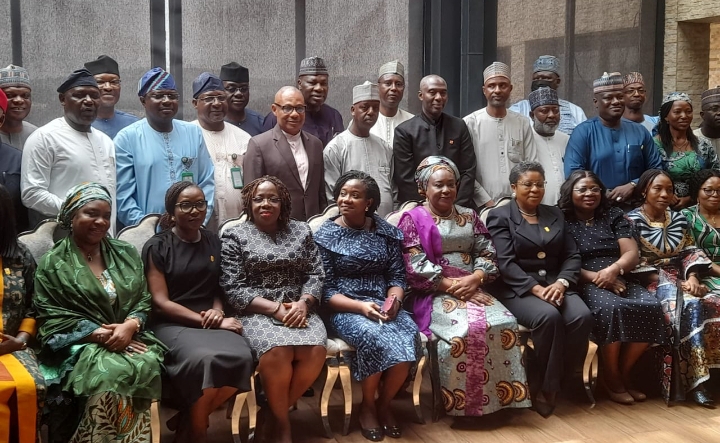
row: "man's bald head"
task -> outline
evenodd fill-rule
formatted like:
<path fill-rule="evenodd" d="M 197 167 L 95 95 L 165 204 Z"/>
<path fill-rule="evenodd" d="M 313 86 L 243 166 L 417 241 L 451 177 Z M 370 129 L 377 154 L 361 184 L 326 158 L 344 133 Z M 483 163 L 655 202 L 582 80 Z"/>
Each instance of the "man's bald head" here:
<path fill-rule="evenodd" d="M 422 110 L 425 115 L 433 120 L 437 120 L 441 115 L 447 102 L 447 85 L 444 79 L 437 75 L 428 75 L 423 78 L 420 83 L 420 90 L 418 95 L 422 103 Z"/>
<path fill-rule="evenodd" d="M 292 86 L 283 86 L 276 94 L 274 98 L 274 102 L 271 107 L 273 113 L 276 117 L 280 129 L 292 135 L 299 133 L 305 121 L 305 103 L 303 95 L 298 89 Z"/>

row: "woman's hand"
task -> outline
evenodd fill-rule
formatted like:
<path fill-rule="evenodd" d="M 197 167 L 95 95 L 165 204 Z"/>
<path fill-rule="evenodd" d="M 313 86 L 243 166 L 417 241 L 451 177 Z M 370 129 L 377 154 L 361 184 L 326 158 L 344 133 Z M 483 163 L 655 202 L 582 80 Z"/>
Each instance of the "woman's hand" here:
<path fill-rule="evenodd" d="M 285 315 L 281 318 L 286 327 L 307 327 L 307 319 L 308 305 L 303 301 L 294 301 L 296 302 L 286 303 L 283 304 L 287 311 Z"/>
<path fill-rule="evenodd" d="M 469 297 L 468 297 L 467 301 L 475 304 L 479 306 L 489 306 L 494 304 L 494 297 L 488 294 L 484 293 L 480 291 L 477 291 Z"/>
<path fill-rule="evenodd" d="M 544 288 L 541 294 L 541 298 L 552 305 L 557 307 L 561 306 L 564 298 L 564 294 L 566 287 L 557 281 L 552 284 Z"/>
<path fill-rule="evenodd" d="M 219 328 L 224 318 L 224 314 L 219 309 L 212 308 L 205 311 L 201 311 L 200 313 L 202 320 L 202 325 L 203 329 L 215 329 Z"/>
<path fill-rule="evenodd" d="M 235 333 L 240 334 L 242 333 L 243 327 L 240 321 L 233 317 L 228 317 L 223 319 L 219 328 L 222 329 L 228 330 Z"/>
<path fill-rule="evenodd" d="M 112 332 L 110 336 L 105 343 L 105 347 L 112 352 L 121 352 L 129 345 L 133 338 L 133 336 L 137 330 L 137 321 L 130 319 L 121 324 L 112 324 L 106 325 L 104 324 L 100 327 L 111 330 Z"/>
<path fill-rule="evenodd" d="M 605 289 L 607 289 L 613 292 L 617 295 L 623 297 L 627 296 L 626 295 L 626 291 L 627 287 L 625 282 L 624 282 L 622 278 L 617 278 L 610 286 Z"/>
<path fill-rule="evenodd" d="M 377 303 L 373 302 L 359 302 L 358 307 L 358 313 L 373 321 L 379 321 L 377 320 L 387 321 L 389 317 L 385 314 L 381 313 L 381 307 Z"/>
<path fill-rule="evenodd" d="M 26 343 L 14 336 L 9 335 L 5 334 L 0 334 L 2 341 L 0 344 L 0 356 L 2 355 L 9 354 L 22 349 L 26 346 Z"/>
<path fill-rule="evenodd" d="M 394 302 L 392 306 L 389 311 L 385 313 L 386 315 L 387 321 L 391 321 L 395 319 L 396 318 L 401 306 L 400 302 L 396 297 Z"/>
<path fill-rule="evenodd" d="M 144 354 L 147 350 L 147 346 L 143 343 L 137 340 L 131 340 L 128 344 L 124 349 L 124 352 L 128 355 L 132 356 L 134 354 Z"/>
<path fill-rule="evenodd" d="M 689 196 L 685 196 L 687 197 L 682 197 L 676 198 L 676 202 L 675 203 L 671 205 L 674 210 L 678 211 L 684 208 L 685 208 L 689 207 L 692 203 L 691 197 Z"/>
<path fill-rule="evenodd" d="M 592 282 L 594 284 L 599 288 L 604 289 L 610 289 L 613 287 L 616 280 L 619 275 L 619 266 L 613 264 L 597 272 Z"/>
<path fill-rule="evenodd" d="M 448 289 L 448 293 L 452 295 L 461 300 L 465 300 L 469 298 L 475 294 L 480 284 L 480 278 L 474 274 L 470 274 L 461 278 L 453 279 L 456 283 L 452 287 Z"/>
<path fill-rule="evenodd" d="M 686 281 L 682 282 L 681 286 L 684 291 L 696 297 L 704 297 L 708 292 L 708 287 L 700 283 L 698 279 L 695 275 L 691 275 Z"/>
<path fill-rule="evenodd" d="M 95 330 L 87 337 L 87 341 L 105 346 L 105 345 L 108 340 L 112 335 L 113 331 L 110 329 L 104 327 L 100 327 Z"/>

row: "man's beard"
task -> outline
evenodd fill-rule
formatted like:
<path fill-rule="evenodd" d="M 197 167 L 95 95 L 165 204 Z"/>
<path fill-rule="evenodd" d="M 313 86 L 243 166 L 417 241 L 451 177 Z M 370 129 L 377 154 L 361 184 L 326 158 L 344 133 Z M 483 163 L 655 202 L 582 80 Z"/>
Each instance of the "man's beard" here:
<path fill-rule="evenodd" d="M 538 120 L 537 117 L 533 117 L 533 122 L 535 131 L 539 134 L 544 135 L 553 136 L 559 124 L 553 124 L 543 123 Z"/>

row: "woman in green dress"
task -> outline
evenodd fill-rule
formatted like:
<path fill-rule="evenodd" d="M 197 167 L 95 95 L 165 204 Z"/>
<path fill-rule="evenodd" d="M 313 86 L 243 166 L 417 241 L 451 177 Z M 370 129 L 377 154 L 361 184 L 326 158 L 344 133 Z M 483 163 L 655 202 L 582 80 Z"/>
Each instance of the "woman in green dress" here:
<path fill-rule="evenodd" d="M 37 360 L 33 351 L 28 345 L 30 340 L 35 336 L 36 328 L 32 303 L 35 262 L 25 247 L 18 243 L 16 236 L 14 204 L 10 192 L 0 184 L 0 355 L 0 442 L 35 443 L 39 427 L 38 413 L 41 409 L 45 393 L 45 382 L 39 371 Z"/>
<path fill-rule="evenodd" d="M 705 169 L 694 175 L 690 181 L 690 192 L 697 204 L 682 211 L 688 221 L 690 230 L 697 246 L 701 248 L 713 263 L 710 272 L 702 276 L 702 283 L 708 287 L 711 292 L 720 294 L 720 171 L 716 170 Z"/>
<path fill-rule="evenodd" d="M 152 334 L 142 331 L 152 306 L 139 253 L 129 243 L 105 237 L 110 226 L 112 200 L 106 188 L 96 183 L 84 183 L 69 190 L 58 217 L 59 224 L 72 233 L 58 243 L 40 259 L 35 278 L 36 303 L 39 332 L 41 371 L 47 382 L 50 435 L 52 441 L 129 443 L 150 441 L 150 401 L 160 397 L 161 384 L 160 373 L 164 347 Z"/>
<path fill-rule="evenodd" d="M 689 188 L 689 181 L 694 174 L 703 169 L 720 169 L 720 162 L 712 145 L 705 139 L 700 140 L 694 134 L 691 128 L 693 117 L 693 111 L 692 102 L 688 94 L 679 92 L 671 92 L 664 97 L 660 110 L 660 119 L 658 125 L 658 133 L 654 139 L 656 145 L 662 161 L 663 169 L 668 172 L 674 183 L 675 196 L 673 197 L 672 208 L 677 211 L 691 205 L 692 198 Z"/>

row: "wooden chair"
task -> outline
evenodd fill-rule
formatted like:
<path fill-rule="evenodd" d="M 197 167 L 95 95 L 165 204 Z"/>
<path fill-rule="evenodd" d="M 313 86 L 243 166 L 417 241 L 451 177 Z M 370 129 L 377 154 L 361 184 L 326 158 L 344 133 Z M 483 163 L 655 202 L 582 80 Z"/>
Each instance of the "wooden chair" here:
<path fill-rule="evenodd" d="M 251 443 L 254 439 L 254 435 L 256 418 L 256 410 L 254 386 L 254 380 L 251 376 L 251 391 L 242 393 L 236 395 L 234 401 L 229 402 L 227 414 L 227 418 L 231 420 L 231 424 L 233 439 L 235 443 L 240 443 L 240 420 L 243 407 L 246 403 L 248 407 L 248 420 L 249 424 L 247 441 Z M 141 253 L 146 242 L 155 235 L 160 216 L 157 214 L 148 214 L 136 225 L 127 227 L 120 231 L 117 238 L 131 244 Z M 161 430 L 158 411 L 159 407 L 159 400 L 152 403 L 151 413 L 154 414 L 152 426 L 153 443 L 159 443 L 160 434 Z"/>
<path fill-rule="evenodd" d="M 588 344 L 588 350 L 584 361 L 582 374 L 583 378 L 583 383 L 586 394 L 592 406 L 596 404 L 594 397 L 594 392 L 597 381 L 598 363 L 598 357 L 597 355 L 598 345 L 591 339 Z M 523 325 L 519 325 L 519 334 L 521 350 L 524 356 L 528 347 L 534 349 L 531 337 L 531 330 Z M 507 197 L 500 198 L 495 206 L 483 208 L 479 214 L 481 220 L 485 225 L 488 214 L 491 210 L 498 207 L 506 205 L 513 200 Z"/>

